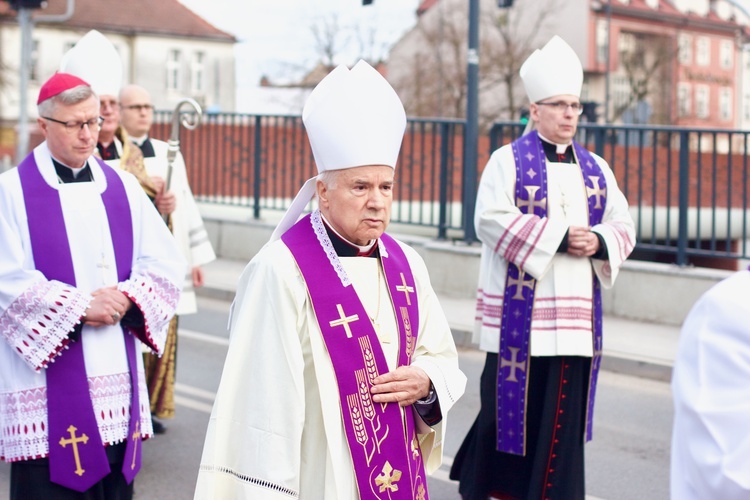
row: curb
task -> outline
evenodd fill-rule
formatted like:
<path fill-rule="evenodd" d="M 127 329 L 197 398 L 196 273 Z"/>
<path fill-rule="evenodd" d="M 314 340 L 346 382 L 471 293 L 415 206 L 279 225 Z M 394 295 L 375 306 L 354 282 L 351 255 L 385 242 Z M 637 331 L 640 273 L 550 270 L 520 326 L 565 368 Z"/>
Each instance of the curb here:
<path fill-rule="evenodd" d="M 656 359 L 645 359 L 626 354 L 605 350 L 602 359 L 601 369 L 610 372 L 633 376 L 663 382 L 670 382 L 672 377 L 672 366 Z M 232 302 L 235 296 L 235 290 L 233 290 L 206 285 L 196 290 L 196 294 L 200 297 L 204 297 L 228 302 Z M 463 326 L 450 326 L 456 347 L 466 349 L 479 350 L 477 345 L 472 342 L 472 333 Z"/>

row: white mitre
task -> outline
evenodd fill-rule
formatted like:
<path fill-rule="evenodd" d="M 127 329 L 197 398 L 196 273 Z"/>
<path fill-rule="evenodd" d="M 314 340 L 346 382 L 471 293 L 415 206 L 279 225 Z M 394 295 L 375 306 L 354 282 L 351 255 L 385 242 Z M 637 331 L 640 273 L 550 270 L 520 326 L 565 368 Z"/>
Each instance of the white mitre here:
<path fill-rule="evenodd" d="M 522 65 L 519 72 L 524 84 L 529 99 L 531 103 L 539 102 L 547 98 L 560 95 L 572 95 L 580 97 L 583 80 L 583 70 L 580 60 L 574 50 L 559 36 L 555 35 L 541 50 L 535 50 Z"/>
<path fill-rule="evenodd" d="M 106 37 L 96 30 L 91 30 L 84 36 L 69 50 L 65 53 L 61 61 L 59 71 L 72 74 L 88 82 L 97 95 L 109 95 L 118 96 L 121 88 L 123 75 L 123 67 L 120 55 L 115 47 Z"/>
<path fill-rule="evenodd" d="M 395 169 L 406 125 L 406 114 L 399 97 L 382 75 L 365 61 L 361 60 L 350 70 L 344 65 L 337 66 L 313 89 L 304 106 L 302 116 L 317 168 L 318 173 L 369 165 L 386 165 Z M 304 184 L 273 233 L 271 241 L 278 239 L 296 222 L 315 193 L 316 176 Z"/>

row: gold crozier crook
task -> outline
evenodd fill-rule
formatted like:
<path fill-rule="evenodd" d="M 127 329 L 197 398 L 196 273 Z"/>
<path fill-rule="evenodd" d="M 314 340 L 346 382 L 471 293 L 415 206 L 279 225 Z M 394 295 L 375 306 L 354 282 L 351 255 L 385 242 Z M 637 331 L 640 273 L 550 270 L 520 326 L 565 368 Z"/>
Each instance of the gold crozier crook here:
<path fill-rule="evenodd" d="M 173 112 L 171 119 L 171 130 L 170 137 L 168 141 L 167 158 L 168 162 L 166 178 L 165 191 L 170 189 L 173 164 L 178 152 L 180 151 L 180 143 L 179 139 L 180 131 L 180 127 L 183 126 L 189 130 L 193 130 L 200 124 L 202 116 L 202 110 L 199 104 L 193 98 L 185 98 L 178 102 Z M 188 105 L 193 108 L 193 112 L 184 113 L 180 110 L 184 105 Z M 165 223 L 169 216 L 164 214 Z"/>

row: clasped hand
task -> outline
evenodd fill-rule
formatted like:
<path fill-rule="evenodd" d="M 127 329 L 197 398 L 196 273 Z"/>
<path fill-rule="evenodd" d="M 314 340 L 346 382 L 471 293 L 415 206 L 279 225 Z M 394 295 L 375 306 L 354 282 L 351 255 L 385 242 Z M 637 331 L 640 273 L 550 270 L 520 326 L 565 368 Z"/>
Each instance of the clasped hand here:
<path fill-rule="evenodd" d="M 82 321 L 90 326 L 97 327 L 116 324 L 133 305 L 129 298 L 114 286 L 99 289 L 91 293 L 92 299 L 87 309 Z"/>
<path fill-rule="evenodd" d="M 377 377 L 372 381 L 373 385 L 371 391 L 374 403 L 383 403 L 396 402 L 402 407 L 411 405 L 417 401 L 428 396 L 430 387 L 430 379 L 424 370 L 415 366 L 403 366 L 386 374 Z"/>
<path fill-rule="evenodd" d="M 600 246 L 599 239 L 596 234 L 591 231 L 590 228 L 584 227 L 570 226 L 568 233 L 568 242 L 567 253 L 574 256 L 583 257 L 591 257 L 598 251 Z"/>

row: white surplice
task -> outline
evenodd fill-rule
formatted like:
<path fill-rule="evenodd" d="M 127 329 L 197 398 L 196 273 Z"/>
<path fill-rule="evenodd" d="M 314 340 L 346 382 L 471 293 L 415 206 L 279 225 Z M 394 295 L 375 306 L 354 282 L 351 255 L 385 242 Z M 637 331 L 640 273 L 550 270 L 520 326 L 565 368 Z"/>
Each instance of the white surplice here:
<path fill-rule="evenodd" d="M 675 409 L 671 453 L 671 498 L 675 500 L 702 500 L 706 499 L 745 500 L 750 499 L 750 271 L 741 271 L 721 282 L 704 294 L 693 307 L 683 324 L 673 371 L 672 388 Z"/>
<path fill-rule="evenodd" d="M 163 347 L 169 321 L 174 313 L 185 271 L 185 265 L 170 233 L 135 178 L 130 174 L 115 169 L 124 184 L 133 223 L 133 258 L 131 276 L 126 281 L 118 283 L 114 251 L 107 217 L 101 195 L 108 185 L 102 169 L 92 156 L 88 161 L 94 182 L 59 184 L 46 142 L 32 152 L 45 181 L 59 193 L 76 279 L 75 288 L 57 281 L 47 279 L 35 269 L 21 184 L 17 168 L 0 175 L 0 337 L 0 458 L 11 461 L 42 457 L 48 455 L 46 381 L 45 370 L 47 363 L 66 352 L 61 345 L 82 317 L 91 299 L 91 292 L 105 286 L 117 286 L 142 311 L 145 321 L 145 334 L 152 346 L 160 351 Z M 81 336 L 86 367 L 93 404 L 103 443 L 114 444 L 126 438 L 129 422 L 130 382 L 122 328 L 118 325 L 95 328 L 83 325 Z M 137 356 L 142 432 L 147 437 L 152 431 L 147 394 L 141 357 Z M 24 434 L 13 430 L 25 429 Z"/>
<path fill-rule="evenodd" d="M 352 461 L 346 440 L 335 376 L 303 279 L 289 250 L 282 241 L 278 240 L 263 248 L 246 268 L 239 282 L 232 319 L 230 345 L 220 385 L 209 424 L 195 495 L 196 499 L 251 498 L 256 499 L 358 499 Z M 419 334 L 412 364 L 425 370 L 435 386 L 444 419 L 432 429 L 427 426 L 412 408 L 420 436 L 426 472 L 430 473 L 440 467 L 447 412 L 464 391 L 466 379 L 458 367 L 457 354 L 449 326 L 430 284 L 427 271 L 422 260 L 412 248 L 402 245 L 414 275 L 419 303 Z M 394 314 L 382 272 L 378 275 L 378 259 L 362 257 L 339 258 L 368 314 L 379 319 L 381 344 L 390 369 L 396 366 L 398 334 Z M 377 276 L 380 290 L 372 286 Z"/>
<path fill-rule="evenodd" d="M 619 189 L 612 171 L 602 158 L 591 154 L 601 167 L 607 186 L 607 200 L 602 222 L 591 229 L 603 237 L 608 253 L 608 260 L 575 257 L 557 251 L 570 225 L 589 227 L 586 186 L 578 164 L 547 162 L 547 217 L 521 214 L 515 203 L 515 165 L 511 145 L 506 145 L 493 153 L 482 175 L 477 197 L 475 225 L 482 247 L 474 339 L 484 351 L 498 352 L 503 299 L 508 261 L 513 262 L 523 271 L 537 280 L 531 329 L 531 356 L 577 355 L 592 356 L 592 314 L 593 308 L 592 281 L 595 272 L 604 288 L 610 288 L 614 283 L 621 265 L 632 251 L 635 243 L 634 223 L 628 211 L 627 201 Z"/>
<path fill-rule="evenodd" d="M 172 232 L 184 257 L 188 263 L 188 269 L 177 311 L 177 315 L 191 314 L 197 312 L 197 304 L 191 271 L 193 267 L 205 265 L 215 260 L 216 256 L 204 225 L 203 220 L 190 188 L 186 168 L 182 154 L 177 152 L 172 168 L 170 189 L 175 195 L 176 206 L 171 215 Z M 156 157 L 144 157 L 145 168 L 149 176 L 159 176 L 166 180 L 168 168 L 167 154 L 168 144 L 162 140 L 150 139 Z"/>

